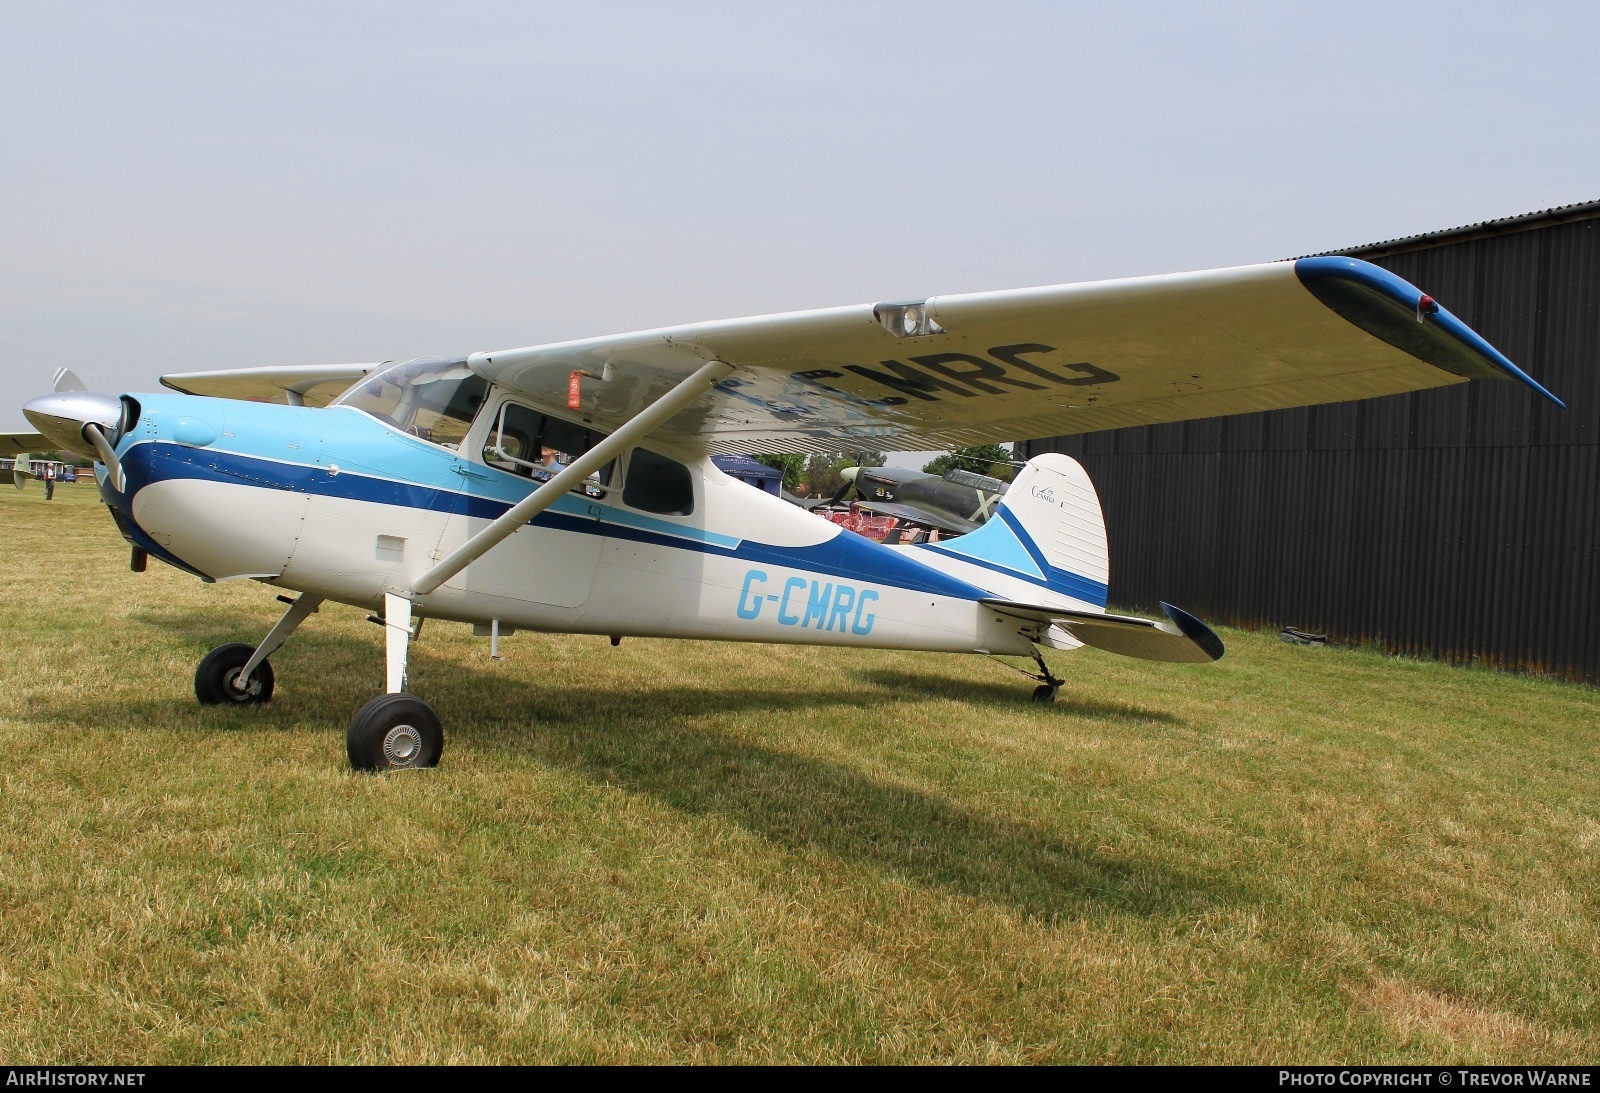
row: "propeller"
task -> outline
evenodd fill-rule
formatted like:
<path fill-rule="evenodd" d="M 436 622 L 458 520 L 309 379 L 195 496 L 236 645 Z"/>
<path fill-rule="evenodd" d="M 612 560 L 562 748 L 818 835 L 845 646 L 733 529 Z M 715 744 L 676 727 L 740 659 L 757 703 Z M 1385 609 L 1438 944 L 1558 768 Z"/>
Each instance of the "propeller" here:
<path fill-rule="evenodd" d="M 107 469 L 110 482 L 119 493 L 126 490 L 126 477 L 114 449 L 123 432 L 129 407 L 126 401 L 113 396 L 91 392 L 77 374 L 63 367 L 54 374 L 54 393 L 31 400 L 23 407 L 24 416 L 56 447 L 72 451 L 85 451 L 85 442 Z"/>
<path fill-rule="evenodd" d="M 840 469 L 839 473 L 844 482 L 827 503 L 829 507 L 840 504 L 851 491 L 858 489 L 856 480 L 859 469 L 858 467 L 848 467 Z"/>
<path fill-rule="evenodd" d="M 112 445 L 99 425 L 93 422 L 84 423 L 82 431 L 85 438 L 90 441 L 101 461 L 107 468 L 112 487 L 119 493 L 124 492 L 126 488 L 126 476 Z"/>
<path fill-rule="evenodd" d="M 86 392 L 90 389 L 72 369 L 62 367 L 54 373 L 54 388 L 55 393 L 74 392 Z"/>

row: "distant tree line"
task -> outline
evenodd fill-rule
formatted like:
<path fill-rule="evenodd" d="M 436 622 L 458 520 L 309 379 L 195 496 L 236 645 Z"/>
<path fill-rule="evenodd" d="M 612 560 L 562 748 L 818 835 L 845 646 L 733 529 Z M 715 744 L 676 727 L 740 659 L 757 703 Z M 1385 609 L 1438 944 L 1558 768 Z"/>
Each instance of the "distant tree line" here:
<path fill-rule="evenodd" d="M 955 469 L 960 469 L 1006 481 L 1011 479 L 1016 468 L 1012 464 L 1013 452 L 1001 444 L 985 444 L 954 449 L 935 458 L 922 468 L 925 472 L 942 476 Z"/>

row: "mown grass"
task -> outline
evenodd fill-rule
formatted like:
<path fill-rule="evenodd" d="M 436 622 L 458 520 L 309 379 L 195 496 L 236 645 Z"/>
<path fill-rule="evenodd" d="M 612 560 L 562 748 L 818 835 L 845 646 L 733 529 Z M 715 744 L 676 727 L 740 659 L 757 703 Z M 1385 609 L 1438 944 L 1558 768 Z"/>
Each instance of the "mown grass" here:
<path fill-rule="evenodd" d="M 449 737 L 440 770 L 374 778 L 347 770 L 342 739 L 350 713 L 382 685 L 381 634 L 352 609 L 327 607 L 276 657 L 278 696 L 268 709 L 199 708 L 190 690 L 194 663 L 216 642 L 258 639 L 279 608 L 260 585 L 207 586 L 158 564 L 139 576 L 89 486 L 0 498 L 7 563 L 0 571 L 0 1053 L 5 1062 L 590 1061 L 1583 1061 L 1597 1056 L 1597 692 L 1586 688 L 1347 651 L 1289 648 L 1267 635 L 1226 632 L 1231 656 L 1209 668 L 1151 665 L 1085 651 L 1057 659 L 1071 681 L 1054 708 L 1028 703 L 1029 682 L 984 659 L 926 655 L 516 635 L 495 663 L 466 627 L 430 622 L 413 654 L 413 687 L 441 710 Z"/>

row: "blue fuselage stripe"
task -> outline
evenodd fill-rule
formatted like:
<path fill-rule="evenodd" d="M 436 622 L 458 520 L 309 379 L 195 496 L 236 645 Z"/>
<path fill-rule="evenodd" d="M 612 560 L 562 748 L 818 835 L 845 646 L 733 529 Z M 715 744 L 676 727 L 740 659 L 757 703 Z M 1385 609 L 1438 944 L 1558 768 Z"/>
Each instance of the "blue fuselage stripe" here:
<path fill-rule="evenodd" d="M 845 530 L 819 545 L 803 547 L 776 546 L 711 534 L 689 525 L 667 533 L 612 520 L 612 513 L 634 525 L 646 521 L 597 502 L 600 516 L 582 514 L 588 505 L 582 497 L 565 497 L 529 522 L 537 527 L 583 534 L 590 534 L 876 583 L 938 595 L 977 601 L 990 593 Z M 161 441 L 145 441 L 131 446 L 121 455 L 128 478 L 128 498 L 153 482 L 187 479 L 227 483 L 448 513 L 491 521 L 507 511 L 514 502 L 361 474 L 238 454 L 211 448 L 200 449 Z"/>

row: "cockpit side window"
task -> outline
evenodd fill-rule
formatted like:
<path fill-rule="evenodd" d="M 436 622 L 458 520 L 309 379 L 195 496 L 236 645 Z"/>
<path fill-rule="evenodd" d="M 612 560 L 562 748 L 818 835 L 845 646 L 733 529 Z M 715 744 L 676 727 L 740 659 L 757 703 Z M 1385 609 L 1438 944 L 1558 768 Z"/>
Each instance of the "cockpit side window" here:
<path fill-rule="evenodd" d="M 483 457 L 485 463 L 504 471 L 539 480 L 548 480 L 600 441 L 604 435 L 576 424 L 544 414 L 515 402 L 502 403 L 484 446 Z M 581 489 L 592 494 L 601 492 L 609 484 L 615 464 L 614 460 L 588 477 Z"/>
<path fill-rule="evenodd" d="M 693 479 L 689 469 L 682 464 L 639 447 L 630 454 L 622 500 L 628 507 L 651 513 L 685 516 L 692 514 L 694 507 Z"/>
<path fill-rule="evenodd" d="M 544 416 L 526 407 L 513 403 L 505 403 L 502 408 L 497 425 L 483 454 L 486 462 L 504 469 L 531 475 L 532 466 L 539 462 L 539 441 Z"/>

